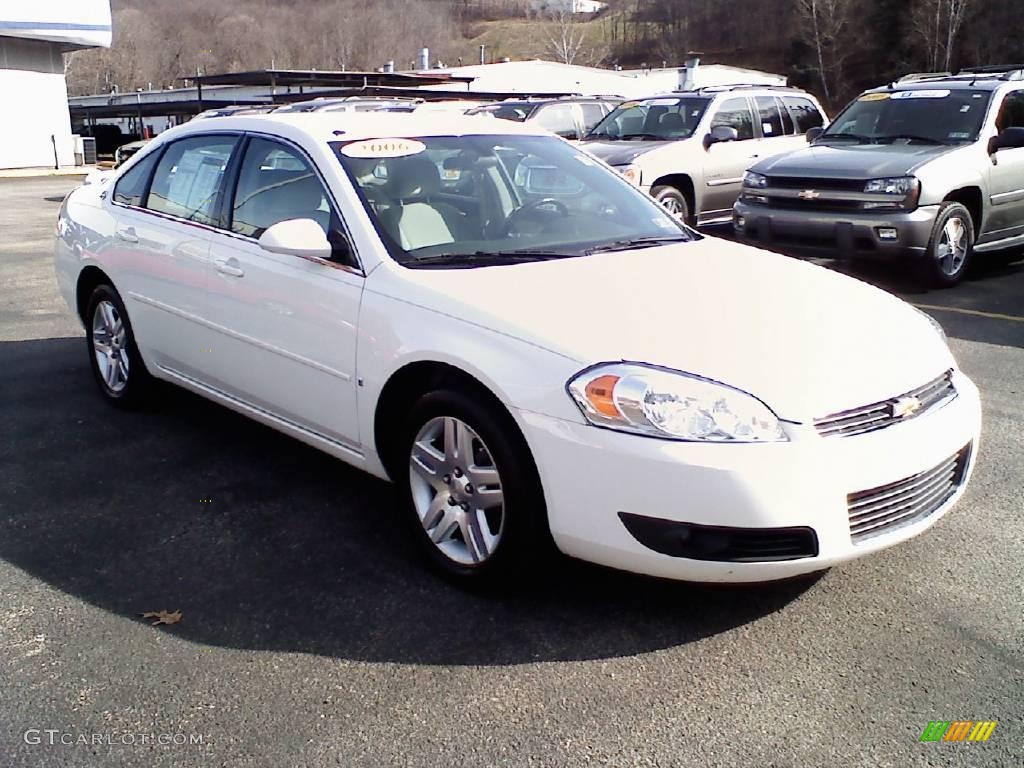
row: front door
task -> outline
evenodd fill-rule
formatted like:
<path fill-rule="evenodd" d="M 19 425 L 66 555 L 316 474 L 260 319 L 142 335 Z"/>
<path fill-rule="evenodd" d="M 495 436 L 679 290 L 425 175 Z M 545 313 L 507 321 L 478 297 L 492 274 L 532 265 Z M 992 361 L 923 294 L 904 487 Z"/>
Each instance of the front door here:
<path fill-rule="evenodd" d="M 744 173 L 757 160 L 758 142 L 755 136 L 753 117 L 748 99 L 744 96 L 725 99 L 720 105 L 711 120 L 710 129 L 720 125 L 736 128 L 739 140 L 712 144 L 705 153 L 704 170 L 705 185 L 700 214 L 702 220 L 714 219 L 719 216 L 730 215 L 731 209 L 740 192 Z"/>
<path fill-rule="evenodd" d="M 271 253 L 262 249 L 256 241 L 267 228 L 281 221 L 304 218 L 319 222 L 333 243 L 340 241 L 342 226 L 330 193 L 308 157 L 291 144 L 253 137 L 245 149 L 229 211 L 228 229 L 211 236 L 212 271 L 210 288 L 215 335 L 207 371 L 210 384 L 243 401 L 298 426 L 354 449 L 359 446 L 355 373 L 357 326 L 364 279 L 354 263 Z"/>
<path fill-rule="evenodd" d="M 1000 149 L 994 156 L 990 177 L 990 193 L 991 213 L 985 227 L 984 240 L 998 240 L 1024 234 L 1024 148 Z M 1024 91 L 1008 93 L 997 115 L 997 126 L 999 130 L 1011 127 L 1024 128 Z"/>

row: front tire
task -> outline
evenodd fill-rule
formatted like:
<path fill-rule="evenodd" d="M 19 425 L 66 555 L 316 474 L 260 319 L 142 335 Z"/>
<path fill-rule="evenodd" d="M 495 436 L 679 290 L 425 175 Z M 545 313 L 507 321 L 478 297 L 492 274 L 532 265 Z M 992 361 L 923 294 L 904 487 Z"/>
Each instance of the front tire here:
<path fill-rule="evenodd" d="M 456 390 L 440 390 L 425 395 L 413 408 L 403 430 L 404 466 L 397 467 L 395 473 L 407 499 L 415 536 L 428 560 L 446 576 L 463 583 L 482 585 L 509 581 L 512 574 L 525 575 L 529 558 L 533 568 L 551 548 L 543 495 L 537 473 L 527 447 L 511 417 Z"/>
<path fill-rule="evenodd" d="M 654 186 L 651 191 L 651 196 L 667 210 L 675 216 L 685 223 L 690 223 L 691 214 L 689 203 L 684 193 L 675 187 L 668 185 Z"/>
<path fill-rule="evenodd" d="M 969 212 L 961 203 L 947 202 L 942 205 L 936 218 L 926 252 L 923 267 L 925 281 L 936 287 L 950 287 L 959 283 L 965 276 L 972 260 L 975 235 L 973 221 Z"/>
<path fill-rule="evenodd" d="M 94 289 L 88 302 L 85 320 L 90 365 L 101 394 L 108 403 L 123 408 L 132 408 L 141 405 L 150 393 L 153 381 L 145 367 L 137 347 L 126 309 L 117 291 L 109 284 L 101 284 Z"/>

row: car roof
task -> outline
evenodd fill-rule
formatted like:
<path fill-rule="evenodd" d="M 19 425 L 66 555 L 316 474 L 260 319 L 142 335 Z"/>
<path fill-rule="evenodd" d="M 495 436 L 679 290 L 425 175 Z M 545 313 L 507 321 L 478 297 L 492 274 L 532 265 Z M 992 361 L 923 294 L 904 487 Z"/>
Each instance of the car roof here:
<path fill-rule="evenodd" d="M 317 142 L 346 141 L 377 138 L 476 135 L 550 135 L 545 130 L 520 123 L 483 118 L 442 111 L 424 113 L 354 112 L 273 113 L 257 115 L 230 116 L 209 120 L 190 122 L 162 134 L 180 136 L 202 133 L 233 131 L 250 131 L 293 136 L 300 133 Z"/>
<path fill-rule="evenodd" d="M 971 90 L 994 91 L 1003 86 L 1016 84 L 1020 85 L 1020 81 L 1010 80 L 993 75 L 981 73 L 977 74 L 942 77 L 926 77 L 919 79 L 892 82 L 887 85 L 867 90 L 866 93 L 919 90 Z"/>

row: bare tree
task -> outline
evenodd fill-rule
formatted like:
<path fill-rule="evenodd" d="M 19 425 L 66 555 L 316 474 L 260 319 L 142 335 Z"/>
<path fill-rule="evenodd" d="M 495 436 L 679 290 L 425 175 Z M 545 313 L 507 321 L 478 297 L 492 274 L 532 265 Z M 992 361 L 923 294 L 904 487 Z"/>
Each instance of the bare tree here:
<path fill-rule="evenodd" d="M 917 0 L 911 13 L 914 33 L 917 40 L 923 47 L 926 53 L 924 67 L 933 71 L 950 69 L 961 29 L 964 23 L 970 0 Z"/>
<path fill-rule="evenodd" d="M 813 68 L 819 78 L 826 101 L 831 103 L 844 87 L 846 62 L 857 49 L 858 36 L 854 21 L 860 10 L 859 0 L 796 0 L 794 9 L 797 17 L 799 38 L 813 50 L 814 60 Z"/>

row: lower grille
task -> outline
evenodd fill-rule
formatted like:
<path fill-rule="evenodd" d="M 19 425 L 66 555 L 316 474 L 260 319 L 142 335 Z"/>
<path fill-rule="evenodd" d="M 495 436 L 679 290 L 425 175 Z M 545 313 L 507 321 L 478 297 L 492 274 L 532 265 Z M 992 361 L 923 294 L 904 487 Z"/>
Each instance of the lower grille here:
<path fill-rule="evenodd" d="M 849 494 L 847 498 L 851 537 L 855 544 L 920 521 L 934 513 L 948 501 L 962 484 L 969 461 L 971 448 L 970 443 L 956 454 L 932 469 L 890 484 Z"/>
<path fill-rule="evenodd" d="M 938 407 L 957 395 L 952 380 L 952 369 L 941 376 L 915 389 L 896 397 L 857 408 L 840 412 L 814 420 L 815 427 L 821 436 L 850 436 L 878 430 L 923 414 Z M 913 410 L 902 410 L 904 404 Z"/>

